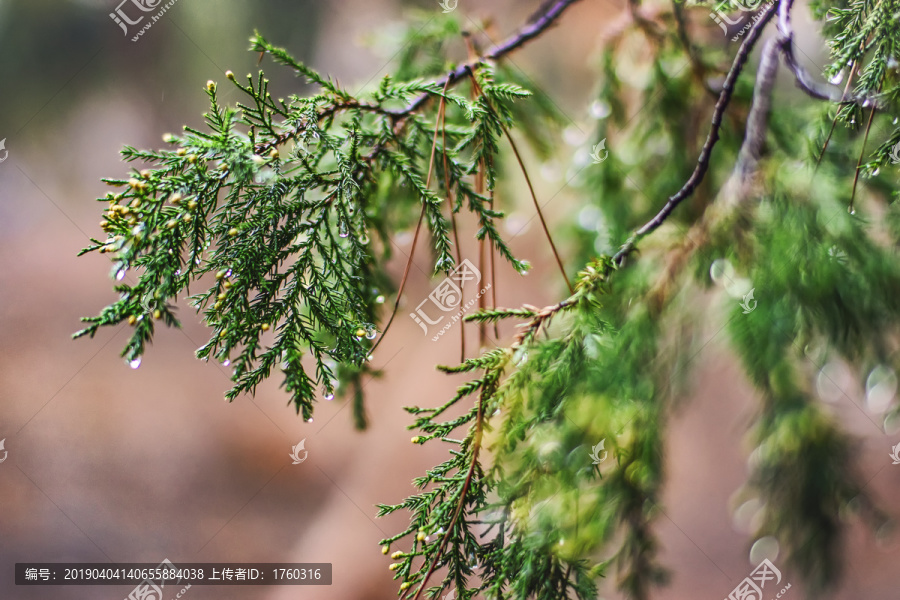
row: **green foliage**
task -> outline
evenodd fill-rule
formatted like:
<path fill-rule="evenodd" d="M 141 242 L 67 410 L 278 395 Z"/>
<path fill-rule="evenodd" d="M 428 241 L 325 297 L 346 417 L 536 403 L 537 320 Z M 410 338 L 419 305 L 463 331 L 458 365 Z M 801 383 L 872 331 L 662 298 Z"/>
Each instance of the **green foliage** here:
<path fill-rule="evenodd" d="M 764 92 L 749 66 L 741 68 L 733 90 L 718 90 L 738 45 L 722 47 L 717 26 L 705 31 L 692 19 L 709 11 L 680 4 L 613 33 L 600 56 L 594 144 L 607 143 L 608 159 L 571 179 L 584 196 L 573 241 L 579 272 L 572 295 L 549 307 L 486 308 L 464 319 L 482 325 L 521 320 L 513 338 L 443 371 L 470 379 L 437 408 L 411 406 L 413 444 L 448 443 L 448 458 L 414 481 L 415 493 L 397 504 L 379 505 L 379 515 L 409 511 L 410 527 L 382 541 L 404 598 L 435 598 L 452 586 L 462 599 L 595 599 L 598 579 L 612 574 L 625 597 L 644 600 L 666 579 L 653 529 L 662 497 L 666 417 L 695 352 L 690 340 L 717 317 L 761 400 L 749 438 L 754 446 L 745 496 L 764 496 L 767 507 L 755 536 L 772 535 L 814 595 L 836 582 L 843 515 L 869 503 L 852 465 L 852 441 L 815 397 L 814 380 L 829 361 L 843 360 L 863 375 L 877 365 L 896 365 L 896 325 L 900 307 L 900 276 L 896 248 L 900 221 L 892 154 L 900 139 L 897 121 L 898 2 L 818 2 L 812 12 L 824 22 L 833 61 L 824 74 L 853 82 L 841 101 L 814 108 L 778 96 L 761 132 L 748 131 L 748 116 Z M 393 234 L 424 222 L 430 234 L 435 273 L 449 272 L 461 257 L 454 220 L 467 216 L 479 225 L 471 247 L 482 243 L 521 272 L 528 264 L 514 257 L 502 236 L 492 192 L 504 183 L 505 137 L 515 126 L 543 159 L 561 153 L 553 130 L 565 121 L 547 94 L 530 92 L 526 76 L 499 59 L 452 66 L 445 57 L 462 26 L 450 16 L 412 26 L 394 74 L 366 93 L 354 94 L 255 35 L 250 50 L 266 54 L 317 87 L 315 95 L 274 99 L 262 72 L 243 83 L 228 75 L 243 97 L 233 108 L 219 105 L 216 83 L 208 83 L 207 131 L 188 128 L 160 151 L 123 150 L 124 159 L 147 167 L 108 183 L 126 189 L 108 195 L 103 229 L 109 235 L 86 250 L 112 254 L 120 296 L 77 336 L 126 321 L 135 328 L 123 354 L 128 361 L 141 357 L 158 321 L 178 326 L 172 303 L 193 284 L 204 288 L 190 299 L 213 332 L 197 356 L 231 361 L 235 371 L 228 399 L 253 390 L 279 366 L 292 403 L 309 419 L 317 394 L 350 393 L 357 427 L 366 426 L 361 377 L 372 372 L 370 357 L 394 283 L 385 273 Z M 686 201 L 631 253 L 615 253 L 694 174 L 702 146 L 714 137 L 715 149 Z M 728 199 L 722 188 L 735 177 L 753 133 L 766 142 L 751 183 Z M 713 266 L 728 291 L 756 292 L 751 311 L 709 284 Z M 694 307 L 704 290 L 715 307 L 730 303 L 723 317 Z M 720 128 L 707 129 L 715 105 L 729 105 Z M 870 134 L 879 142 L 865 159 Z M 542 11 L 573 3 L 545 2 Z"/>

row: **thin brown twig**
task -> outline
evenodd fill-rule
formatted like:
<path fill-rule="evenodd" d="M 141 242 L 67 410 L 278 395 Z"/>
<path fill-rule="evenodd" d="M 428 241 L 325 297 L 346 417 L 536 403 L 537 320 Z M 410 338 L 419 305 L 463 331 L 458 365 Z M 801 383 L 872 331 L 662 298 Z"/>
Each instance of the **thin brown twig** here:
<path fill-rule="evenodd" d="M 511 134 L 502 121 L 500 114 L 494 109 L 489 100 L 483 93 L 474 76 L 474 72 L 470 72 L 473 85 L 480 95 L 484 98 L 487 105 L 490 109 L 497 116 L 500 126 L 512 149 L 516 159 L 525 179 L 537 213 L 546 237 L 549 243 L 556 262 L 570 293 L 574 293 L 574 289 L 567 275 L 543 214 L 529 175 L 517 146 Z"/>
<path fill-rule="evenodd" d="M 461 247 L 458 230 L 456 215 L 454 208 L 452 184 L 449 172 L 448 158 L 446 148 L 445 112 L 441 119 L 442 147 L 442 156 L 448 204 L 454 241 L 456 248 L 457 265 L 462 263 Z M 465 362 L 465 323 L 460 323 L 460 362 Z"/>
<path fill-rule="evenodd" d="M 499 59 L 523 46 L 528 42 L 538 37 L 557 21 L 564 11 L 579 0 L 557 0 L 553 2 L 545 2 L 541 9 L 523 26 L 507 39 L 489 49 L 485 54 L 457 67 L 445 76 L 435 81 L 435 87 L 443 86 L 445 90 L 466 76 L 469 70 L 481 62 Z M 421 108 L 434 94 L 427 92 L 422 94 L 402 109 L 392 110 L 384 110 L 380 106 L 354 101 L 332 105 L 321 110 L 316 117 L 317 122 L 344 110 L 354 109 L 372 111 L 391 117 L 396 125 L 404 121 L 407 117 Z M 270 141 L 256 146 L 257 153 L 265 152 L 294 138 L 306 129 L 308 123 L 304 121 Z"/>
<path fill-rule="evenodd" d="M 816 162 L 816 171 L 818 169 L 833 135 L 838 119 L 840 112 L 840 106 L 838 109 L 833 120 L 828 134 L 825 140 L 821 151 Z M 852 66 L 846 83 L 841 98 L 840 103 L 844 102 L 857 68 L 858 62 L 854 61 Z"/>
<path fill-rule="evenodd" d="M 385 337 L 396 315 L 413 261 L 414 256 L 419 236 L 426 212 L 427 204 L 427 200 L 423 198 L 422 203 L 422 209 L 419 216 L 408 258 L 390 317 L 381 335 L 370 352 L 373 353 L 377 348 Z M 433 171 L 440 123 L 446 107 L 445 98 L 442 96 L 438 111 L 438 116 L 436 120 L 428 171 L 425 183 L 425 188 L 429 187 Z M 444 94 L 446 90 L 449 83 L 445 84 Z"/>
<path fill-rule="evenodd" d="M 471 462 L 460 494 L 460 498 L 451 521 L 432 562 L 412 600 L 418 600 L 426 586 L 430 577 L 437 568 L 455 525 L 459 518 L 465 504 L 466 494 L 473 478 L 478 456 L 480 450 L 483 430 L 483 404 L 486 391 L 482 390 L 478 400 L 475 434 L 472 441 L 473 449 Z"/>
<path fill-rule="evenodd" d="M 854 204 L 857 187 L 860 176 L 860 172 L 866 145 L 877 108 L 873 107 L 869 116 L 866 127 L 862 146 L 856 167 L 848 210 L 852 215 L 855 211 Z"/>
<path fill-rule="evenodd" d="M 719 131 L 725 110 L 729 104 L 733 95 L 737 79 L 746 64 L 750 54 L 761 36 L 763 29 L 776 12 L 777 4 L 772 4 L 764 8 L 759 19 L 751 28 L 741 45 L 723 84 L 721 92 L 715 106 L 708 136 L 702 148 L 693 172 L 683 186 L 670 198 L 659 212 L 632 235 L 613 257 L 615 263 L 620 266 L 629 254 L 634 251 L 638 241 L 658 228 L 684 199 L 692 195 L 704 178 L 709 167 L 712 151 L 719 138 Z"/>

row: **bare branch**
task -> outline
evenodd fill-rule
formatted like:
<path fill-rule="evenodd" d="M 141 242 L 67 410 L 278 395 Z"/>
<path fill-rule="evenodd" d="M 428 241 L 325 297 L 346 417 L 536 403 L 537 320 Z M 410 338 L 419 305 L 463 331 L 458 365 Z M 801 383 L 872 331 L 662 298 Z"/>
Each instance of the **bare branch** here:
<path fill-rule="evenodd" d="M 775 4 L 766 7 L 759 13 L 760 17 L 750 29 L 739 50 L 727 75 L 714 110 L 709 133 L 700 153 L 695 169 L 681 189 L 668 199 L 665 205 L 654 217 L 635 232 L 613 257 L 615 263 L 620 266 L 634 249 L 638 241 L 659 227 L 682 201 L 693 193 L 702 181 L 709 167 L 712 150 L 719 138 L 719 132 L 725 111 L 732 97 L 737 79 L 745 67 L 750 54 L 760 37 L 763 30 L 776 11 Z"/>

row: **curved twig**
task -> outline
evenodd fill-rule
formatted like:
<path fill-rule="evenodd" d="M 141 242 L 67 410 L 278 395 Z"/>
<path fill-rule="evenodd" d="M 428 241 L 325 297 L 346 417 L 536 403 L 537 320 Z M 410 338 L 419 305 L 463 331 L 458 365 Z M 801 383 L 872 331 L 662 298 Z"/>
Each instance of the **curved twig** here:
<path fill-rule="evenodd" d="M 714 109 L 710 130 L 701 151 L 694 170 L 681 189 L 671 196 L 659 212 L 632 235 L 613 257 L 615 263 L 620 266 L 630 253 L 634 251 L 637 242 L 660 226 L 681 202 L 692 194 L 702 181 L 709 168 L 712 150 L 719 139 L 719 133 L 724 113 L 733 95 L 737 79 L 743 70 L 752 51 L 759 39 L 764 28 L 776 12 L 777 5 L 773 4 L 764 8 L 759 19 L 750 29 L 741 46 L 726 77 Z"/>

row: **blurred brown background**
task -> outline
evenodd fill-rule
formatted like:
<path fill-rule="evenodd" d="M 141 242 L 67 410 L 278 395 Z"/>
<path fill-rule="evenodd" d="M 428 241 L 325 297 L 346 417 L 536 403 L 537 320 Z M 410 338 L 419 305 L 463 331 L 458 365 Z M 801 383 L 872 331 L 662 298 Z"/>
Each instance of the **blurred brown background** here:
<path fill-rule="evenodd" d="M 441 403 L 458 383 L 432 368 L 458 359 L 457 330 L 434 342 L 401 313 L 374 361 L 387 375 L 366 384 L 370 430 L 354 432 L 350 412 L 341 400 L 319 403 L 313 424 L 295 416 L 276 380 L 263 385 L 256 397 L 223 403 L 227 369 L 192 358 L 207 333 L 182 302 L 183 331 L 161 329 L 139 369 L 133 370 L 118 356 L 127 335 L 120 329 L 103 331 L 93 340 L 71 341 L 80 316 L 92 315 L 114 298 L 105 256 L 75 257 L 91 236 L 99 236 L 100 198 L 108 189 L 99 178 L 124 174 L 117 152 L 124 145 L 160 147 L 162 133 L 202 124 L 207 79 L 225 82 L 224 71 L 253 72 L 257 57 L 245 50 L 254 27 L 304 61 L 355 89 L 387 72 L 393 52 L 388 41 L 410 9 L 439 10 L 436 1 L 403 6 L 390 0 L 291 1 L 181 0 L 134 44 L 108 17 L 118 0 L 0 0 L 0 133 L 10 154 L 0 168 L 0 439 L 6 438 L 7 460 L 0 464 L 0 599 L 116 599 L 126 597 L 131 587 L 14 587 L 13 563 L 26 561 L 115 562 L 332 562 L 334 584 L 329 587 L 192 587 L 185 599 L 347 600 L 395 597 L 396 587 L 377 542 L 407 526 L 406 514 L 375 520 L 375 503 L 395 503 L 412 492 L 411 479 L 442 459 L 445 448 L 410 446 L 404 405 Z M 666 457 L 669 482 L 657 528 L 662 543 L 661 560 L 672 572 L 671 586 L 659 589 L 657 599 L 723 599 L 751 569 L 748 535 L 735 529 L 729 499 L 746 478 L 748 449 L 743 441 L 755 398 L 727 353 L 714 303 L 685 403 L 673 411 Z M 605 27 L 622 17 L 620 1 L 584 0 L 567 13 L 559 26 L 511 58 L 513 63 L 552 95 L 571 120 L 568 139 L 586 145 L 596 49 Z M 833 405 L 835 413 L 859 438 L 859 465 L 870 492 L 893 514 L 900 491 L 900 466 L 890 467 L 889 447 L 900 440 L 883 435 L 875 417 L 865 413 L 858 383 L 847 377 L 839 382 L 847 395 Z M 871 532 L 852 524 L 846 541 L 846 578 L 835 598 L 900 599 L 897 538 L 876 542 Z M 516 252 L 536 266 L 526 279 L 507 271 L 498 284 L 500 305 L 547 304 L 560 297 L 559 279 L 534 222 L 512 242 Z M 495 30 L 504 36 L 527 18 L 540 2 L 459 1 L 463 20 L 493 16 Z M 554 198 L 549 212 L 558 224 L 576 212 L 578 191 L 563 184 L 564 165 L 545 165 L 536 181 L 540 198 Z M 427 250 L 422 245 L 407 293 L 407 308 L 425 298 L 431 288 Z M 534 216 L 515 176 L 502 194 L 516 229 Z M 283 94 L 302 88 L 300 82 L 267 61 L 263 67 Z M 300 465 L 291 465 L 290 448 L 304 438 L 310 457 Z M 808 55 L 817 56 L 815 32 L 807 28 Z M 784 573 L 793 586 L 786 598 L 801 598 L 798 580 Z M 618 598 L 611 585 L 606 585 L 601 597 Z M 401 252 L 394 272 L 402 273 Z"/>

